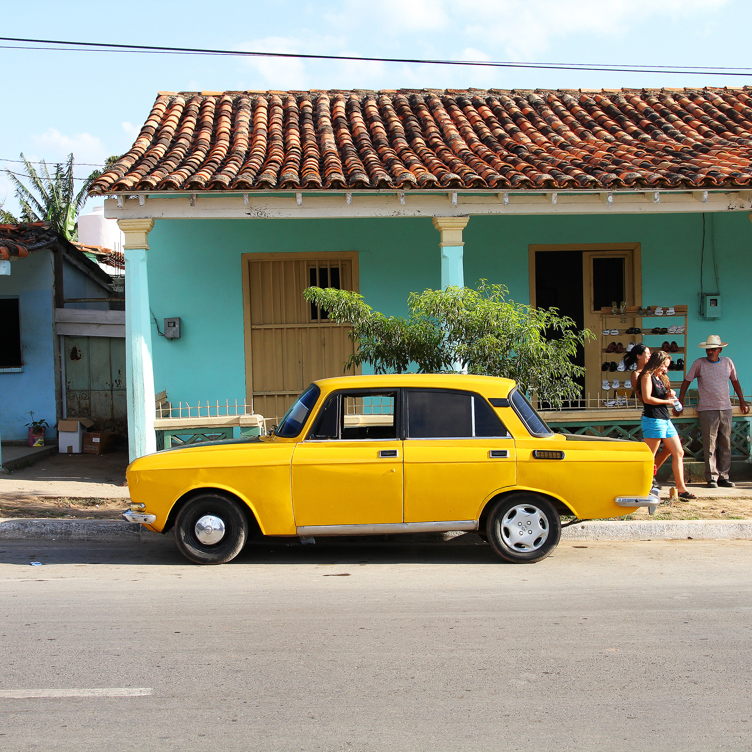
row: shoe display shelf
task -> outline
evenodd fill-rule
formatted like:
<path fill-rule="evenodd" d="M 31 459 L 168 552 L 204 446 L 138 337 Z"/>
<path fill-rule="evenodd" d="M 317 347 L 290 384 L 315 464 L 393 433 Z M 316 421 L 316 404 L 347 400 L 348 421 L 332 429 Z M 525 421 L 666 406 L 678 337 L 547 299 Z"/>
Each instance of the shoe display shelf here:
<path fill-rule="evenodd" d="M 668 343 L 672 361 L 668 374 L 672 386 L 681 386 L 686 370 L 687 315 L 688 306 L 683 305 L 669 306 L 629 306 L 603 307 L 600 312 L 601 334 L 601 380 L 610 384 L 617 378 L 622 385 L 630 378 L 631 371 L 619 371 L 618 366 L 628 351 L 629 344 L 643 342 L 652 350 L 661 349 L 664 342 Z M 635 396 L 631 386 L 614 389 L 611 385 L 608 390 L 604 389 L 598 400 L 610 406 L 629 406 Z M 612 371 L 614 362 L 618 368 Z M 603 369 L 608 363 L 609 369 Z"/>
<path fill-rule="evenodd" d="M 600 312 L 601 342 L 601 373 L 600 380 L 604 382 L 609 381 L 609 390 L 604 389 L 600 392 L 598 402 L 607 407 L 634 407 L 636 403 L 633 391 L 629 382 L 632 373 L 627 370 L 621 371 L 617 369 L 626 354 L 630 342 L 636 344 L 642 341 L 642 333 L 634 333 L 634 329 L 641 329 L 641 318 L 638 313 L 642 311 L 641 307 L 633 306 L 617 307 L 603 307 Z M 623 385 L 615 389 L 612 385 L 615 378 Z"/>
<path fill-rule="evenodd" d="M 673 387 L 680 386 L 688 369 L 686 361 L 687 357 L 687 349 L 688 305 L 677 305 L 675 306 L 651 306 L 644 309 L 651 311 L 641 316 L 642 341 L 653 351 L 660 349 L 665 341 L 674 346 L 669 348 L 668 353 L 673 357 L 668 373 L 669 379 Z M 668 313 L 672 308 L 674 313 Z"/>

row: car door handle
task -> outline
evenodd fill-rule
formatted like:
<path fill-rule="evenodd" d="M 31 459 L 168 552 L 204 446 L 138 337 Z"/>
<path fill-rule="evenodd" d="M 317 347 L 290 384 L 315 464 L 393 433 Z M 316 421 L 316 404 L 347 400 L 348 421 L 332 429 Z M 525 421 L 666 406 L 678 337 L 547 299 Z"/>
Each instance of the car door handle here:
<path fill-rule="evenodd" d="M 489 450 L 489 458 L 509 458 L 510 454 L 509 450 L 503 449 L 505 450 Z"/>
<path fill-rule="evenodd" d="M 387 450 L 379 450 L 379 458 L 398 458 L 399 454 L 398 450 L 394 449 Z"/>

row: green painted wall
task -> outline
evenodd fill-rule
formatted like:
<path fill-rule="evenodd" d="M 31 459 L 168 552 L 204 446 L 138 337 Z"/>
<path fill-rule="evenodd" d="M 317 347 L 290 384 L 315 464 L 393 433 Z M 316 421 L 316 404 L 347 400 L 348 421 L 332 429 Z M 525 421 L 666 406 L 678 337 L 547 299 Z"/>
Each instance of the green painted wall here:
<path fill-rule="evenodd" d="M 439 235 L 429 218 L 365 220 L 158 220 L 149 237 L 149 276 L 151 307 L 161 330 L 163 317 L 182 317 L 182 339 L 170 342 L 154 333 L 155 390 L 167 389 L 171 402 L 245 397 L 241 254 L 255 252 L 359 251 L 360 290 L 368 304 L 387 314 L 405 315 L 408 293 L 440 286 Z M 702 215 L 515 217 L 471 217 L 465 232 L 465 283 L 471 285 L 481 278 L 507 285 L 514 300 L 528 303 L 528 244 L 555 244 L 639 242 L 642 248 L 643 303 L 647 305 L 690 305 L 688 362 L 703 353 L 695 344 L 716 332 L 732 344 L 726 351 L 736 362 L 745 391 L 752 391 L 752 351 L 748 346 L 752 332 L 749 299 L 752 276 L 752 225 L 746 213 L 728 213 L 707 218 L 705 291 L 714 292 L 713 268 L 708 260 L 714 241 L 724 316 L 719 322 L 707 322 L 697 316 L 702 235 Z"/>

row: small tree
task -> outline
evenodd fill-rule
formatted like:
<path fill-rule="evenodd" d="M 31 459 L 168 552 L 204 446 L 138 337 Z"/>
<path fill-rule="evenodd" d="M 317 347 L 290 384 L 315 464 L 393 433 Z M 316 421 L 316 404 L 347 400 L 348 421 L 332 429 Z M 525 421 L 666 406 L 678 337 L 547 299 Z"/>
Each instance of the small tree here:
<path fill-rule="evenodd" d="M 87 194 L 90 186 L 103 172 L 99 170 L 95 170 L 82 180 L 78 191 L 76 191 L 73 154 L 69 155 L 65 163 L 56 163 L 52 174 L 45 161 L 41 160 L 41 169 L 37 170 L 32 163 L 28 161 L 22 152 L 21 157 L 24 164 L 28 186 L 23 182 L 10 170 L 4 170 L 15 187 L 15 194 L 21 208 L 20 218 L 16 219 L 11 213 L 2 210 L 2 222 L 10 223 L 47 221 L 52 223 L 57 232 L 69 240 L 77 240 L 77 218 L 87 199 Z M 105 170 L 119 158 L 111 157 L 106 160 Z"/>
<path fill-rule="evenodd" d="M 366 305 L 360 295 L 348 291 L 312 287 L 305 290 L 304 297 L 327 312 L 337 322 L 352 326 L 351 339 L 357 343 L 357 349 L 344 364 L 346 370 L 364 363 L 370 364 L 376 373 L 402 373 L 411 369 L 423 373 L 460 371 L 514 379 L 523 391 L 536 394 L 538 398 L 558 406 L 565 400 L 578 398 L 581 392 L 576 380 L 585 370 L 573 362 L 577 349 L 594 336 L 589 330 L 578 331 L 572 319 L 559 315 L 557 309 L 539 309 L 507 299 L 508 288 L 481 280 L 477 289 L 452 287 L 409 294 L 408 303 L 410 314 L 407 318 L 386 316 Z"/>

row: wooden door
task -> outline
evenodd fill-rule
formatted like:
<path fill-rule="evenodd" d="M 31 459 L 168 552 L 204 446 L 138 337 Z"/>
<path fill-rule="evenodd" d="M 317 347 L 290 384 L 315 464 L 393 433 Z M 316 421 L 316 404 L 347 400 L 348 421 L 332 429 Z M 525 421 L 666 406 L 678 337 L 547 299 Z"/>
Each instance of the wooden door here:
<path fill-rule="evenodd" d="M 121 439 L 127 439 L 127 419 L 125 344 L 124 338 L 77 336 L 65 336 L 63 343 L 65 360 L 64 365 L 66 412 L 67 418 L 86 417 L 94 421 L 93 431 L 114 431 Z"/>
<path fill-rule="evenodd" d="M 294 400 L 314 379 L 343 375 L 345 361 L 354 350 L 354 344 L 349 340 L 350 327 L 337 325 L 328 319 L 327 314 L 304 300 L 303 291 L 311 285 L 357 291 L 357 253 L 294 254 L 243 254 L 244 276 L 246 370 L 247 396 L 252 398 L 254 411 L 274 421 L 283 415 Z"/>
<path fill-rule="evenodd" d="M 605 377 L 611 382 L 616 376 L 622 382 L 629 376 L 623 372 L 604 372 L 600 369 L 604 360 L 618 363 L 623 357 L 624 353 L 611 355 L 603 353 L 602 321 L 600 316 L 601 306 L 611 306 L 614 301 L 619 306 L 624 301 L 628 307 L 636 305 L 634 278 L 634 251 L 630 249 L 609 251 L 587 251 L 583 253 L 584 326 L 589 329 L 596 335 L 595 340 L 588 342 L 585 348 L 585 365 L 586 369 L 585 394 L 594 397 L 602 391 L 601 382 Z M 619 319 L 612 322 L 619 331 L 619 335 L 609 336 L 605 341 L 621 342 L 625 349 L 633 336 L 624 334 L 624 330 L 633 326 L 634 322 L 630 319 L 623 323 Z"/>

